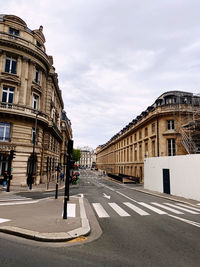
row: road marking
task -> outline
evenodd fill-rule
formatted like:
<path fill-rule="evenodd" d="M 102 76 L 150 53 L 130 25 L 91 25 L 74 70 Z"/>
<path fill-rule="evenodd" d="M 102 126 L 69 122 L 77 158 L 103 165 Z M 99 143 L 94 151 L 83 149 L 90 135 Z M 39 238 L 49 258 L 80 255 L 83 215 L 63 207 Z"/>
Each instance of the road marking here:
<path fill-rule="evenodd" d="M 157 213 L 161 215 L 163 214 L 167 214 L 167 213 L 163 211 L 148 204 L 141 202 L 139 202 L 139 204 Z"/>
<path fill-rule="evenodd" d="M 150 214 L 143 210 L 133 204 L 129 202 L 123 202 L 126 206 L 133 210 L 137 213 L 141 215 L 142 216 L 150 215 Z"/>
<path fill-rule="evenodd" d="M 109 196 L 104 193 L 103 192 L 103 196 L 108 199 L 112 198 L 110 197 L 112 196 Z"/>
<path fill-rule="evenodd" d="M 173 207 L 177 208 L 181 210 L 186 211 L 189 213 L 194 214 L 199 214 L 199 213 L 185 208 L 177 206 L 178 205 L 174 205 L 170 203 L 163 203 L 172 207 Z"/>
<path fill-rule="evenodd" d="M 14 205 L 18 205 L 29 204 L 33 204 L 39 202 L 39 200 L 36 200 L 32 201 L 26 201 L 14 202 L 0 203 L 0 206 L 5 206 Z"/>
<path fill-rule="evenodd" d="M 192 207 L 189 206 L 184 204 L 178 203 L 175 204 L 188 208 L 193 210 L 198 211 L 200 212 L 200 209 Z"/>
<path fill-rule="evenodd" d="M 0 223 L 2 223 L 6 222 L 11 221 L 10 219 L 6 219 L 0 218 Z"/>
<path fill-rule="evenodd" d="M 97 214 L 100 218 L 105 218 L 110 217 L 106 211 L 105 210 L 100 203 L 92 203 L 93 206 Z"/>
<path fill-rule="evenodd" d="M 23 197 L 21 198 L 4 198 L 0 199 L 0 202 L 5 202 L 8 201 L 6 202 L 11 201 L 20 201 L 29 200 L 33 198 L 27 198 Z"/>
<path fill-rule="evenodd" d="M 118 191 L 115 192 L 117 193 L 132 201 L 136 203 L 140 203 L 139 202 L 133 199 Z"/>
<path fill-rule="evenodd" d="M 159 207 L 163 208 L 176 214 L 184 214 L 184 213 L 169 207 L 167 207 L 161 204 L 153 202 L 150 203 Z"/>
<path fill-rule="evenodd" d="M 70 217 L 76 217 L 76 204 L 72 203 L 68 203 L 70 204 L 67 204 L 67 216 Z"/>
<path fill-rule="evenodd" d="M 172 215 L 168 214 L 168 216 L 169 216 L 176 219 L 184 222 L 192 225 L 200 228 L 200 223 L 192 221 L 185 219 Z"/>
<path fill-rule="evenodd" d="M 116 212 L 122 217 L 130 216 L 130 214 L 129 214 L 118 205 L 115 203 L 108 203 L 115 211 Z"/>

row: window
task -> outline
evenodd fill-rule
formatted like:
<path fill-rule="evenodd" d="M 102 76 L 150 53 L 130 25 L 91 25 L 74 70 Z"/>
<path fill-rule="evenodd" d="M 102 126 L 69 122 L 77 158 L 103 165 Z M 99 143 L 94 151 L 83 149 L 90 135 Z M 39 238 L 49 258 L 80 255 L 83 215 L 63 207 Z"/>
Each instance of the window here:
<path fill-rule="evenodd" d="M 9 123 L 5 123 L 1 122 L 0 125 L 0 141 L 6 141 L 8 142 L 10 138 L 10 125 Z"/>
<path fill-rule="evenodd" d="M 146 142 L 145 145 L 145 156 L 148 157 L 148 142 Z"/>
<path fill-rule="evenodd" d="M 134 140 L 137 141 L 137 134 L 135 132 L 134 136 Z"/>
<path fill-rule="evenodd" d="M 167 140 L 168 144 L 168 156 L 175 156 L 176 154 L 176 143 L 175 139 L 169 139 Z"/>
<path fill-rule="evenodd" d="M 167 120 L 167 130 L 171 130 L 175 129 L 174 120 Z"/>
<path fill-rule="evenodd" d="M 9 73 L 16 74 L 17 62 L 17 60 L 13 58 L 9 57 L 6 57 L 5 70 L 5 72 Z"/>
<path fill-rule="evenodd" d="M 139 160 L 142 161 L 142 144 L 139 144 Z"/>
<path fill-rule="evenodd" d="M 38 109 L 38 107 L 39 97 L 37 95 L 33 94 L 33 98 L 32 107 L 34 109 Z"/>
<path fill-rule="evenodd" d="M 19 36 L 19 30 L 15 29 L 10 27 L 9 30 L 9 34 L 14 36 L 17 37 Z"/>
<path fill-rule="evenodd" d="M 38 69 L 36 67 L 35 71 L 35 75 L 34 82 L 39 83 L 40 83 L 40 73 Z"/>
<path fill-rule="evenodd" d="M 14 88 L 5 86 L 3 86 L 2 101 L 2 102 L 9 103 L 13 103 L 14 95 Z"/>
<path fill-rule="evenodd" d="M 139 134 L 139 139 L 143 138 L 142 137 L 142 131 L 140 129 Z"/>
<path fill-rule="evenodd" d="M 40 49 L 42 45 L 41 46 L 40 42 L 37 41 L 36 44 Z"/>
<path fill-rule="evenodd" d="M 152 141 L 152 156 L 155 157 L 155 141 Z"/>
<path fill-rule="evenodd" d="M 152 126 L 152 134 L 156 133 L 155 132 L 155 123 L 153 123 Z"/>
<path fill-rule="evenodd" d="M 134 142 L 132 140 L 132 134 L 130 137 L 130 143 Z"/>
<path fill-rule="evenodd" d="M 146 126 L 145 131 L 145 137 L 148 136 L 148 128 Z"/>
<path fill-rule="evenodd" d="M 136 162 L 137 160 L 137 145 L 135 145 L 134 148 L 134 158 Z"/>

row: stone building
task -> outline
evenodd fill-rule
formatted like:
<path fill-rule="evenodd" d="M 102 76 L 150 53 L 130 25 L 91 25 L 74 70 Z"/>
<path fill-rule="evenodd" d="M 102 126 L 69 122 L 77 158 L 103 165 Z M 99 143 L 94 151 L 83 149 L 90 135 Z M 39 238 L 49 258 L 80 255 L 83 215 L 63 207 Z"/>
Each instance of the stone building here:
<path fill-rule="evenodd" d="M 80 162 L 79 160 L 78 165 L 82 167 L 86 167 L 90 168 L 96 165 L 96 151 L 88 147 L 83 147 L 85 148 L 80 148 L 81 155 Z"/>
<path fill-rule="evenodd" d="M 200 97 L 187 92 L 175 91 L 171 91 L 163 94 L 150 106 L 110 139 L 106 144 L 102 145 L 97 148 L 97 165 L 98 169 L 103 170 L 114 175 L 122 174 L 139 177 L 142 182 L 143 180 L 143 173 L 144 161 L 146 157 L 172 156 L 177 155 L 183 155 L 189 153 L 198 153 L 200 149 Z"/>
<path fill-rule="evenodd" d="M 63 155 L 67 144 L 67 140 L 72 138 L 71 125 L 67 117 L 63 115 L 64 106 L 60 88 L 59 87 L 57 74 L 53 65 L 53 60 L 52 56 L 47 56 L 45 48 L 45 39 L 42 26 L 35 30 L 30 30 L 22 19 L 13 15 L 0 15 L 0 176 L 8 167 L 10 150 L 16 150 L 16 156 L 12 161 L 12 166 L 13 184 L 25 185 L 27 180 L 27 176 L 31 171 L 34 176 L 34 182 L 37 184 L 49 181 L 55 178 L 56 174 L 56 167 L 59 163 L 63 163 Z"/>

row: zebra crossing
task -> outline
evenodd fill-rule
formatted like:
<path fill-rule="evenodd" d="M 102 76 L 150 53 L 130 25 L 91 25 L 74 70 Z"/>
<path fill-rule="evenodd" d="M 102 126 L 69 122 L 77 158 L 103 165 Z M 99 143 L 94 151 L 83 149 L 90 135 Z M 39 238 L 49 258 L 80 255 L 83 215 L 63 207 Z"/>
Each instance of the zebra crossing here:
<path fill-rule="evenodd" d="M 134 203 L 134 204 L 130 202 L 123 202 L 119 204 L 115 203 L 103 203 L 105 204 L 97 203 L 92 203 L 92 205 L 96 213 L 99 218 L 108 218 L 114 216 L 114 214 L 119 216 L 121 217 L 125 217 L 132 216 L 132 214 L 136 214 L 142 216 L 146 216 L 156 214 L 162 215 L 175 214 L 181 215 L 189 213 L 190 214 L 196 214 L 194 215 L 200 214 L 200 209 L 192 207 L 189 206 L 184 204 L 178 203 L 174 204 L 168 203 L 162 203 L 162 204 L 154 202 L 146 203 L 142 202 Z"/>
<path fill-rule="evenodd" d="M 40 200 L 34 200 L 31 198 L 19 196 L 13 194 L 12 196 L 6 194 L 2 194 L 0 197 L 0 206 L 7 206 L 14 205 L 31 204 L 36 203 Z"/>

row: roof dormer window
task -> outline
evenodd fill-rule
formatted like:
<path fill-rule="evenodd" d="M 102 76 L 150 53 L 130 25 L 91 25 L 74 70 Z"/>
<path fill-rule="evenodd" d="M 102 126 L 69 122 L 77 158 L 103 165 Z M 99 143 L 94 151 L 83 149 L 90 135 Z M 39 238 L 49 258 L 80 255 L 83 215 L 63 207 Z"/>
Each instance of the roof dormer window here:
<path fill-rule="evenodd" d="M 9 34 L 15 36 L 15 37 L 19 37 L 19 30 L 15 29 L 10 27 L 9 30 Z"/>

